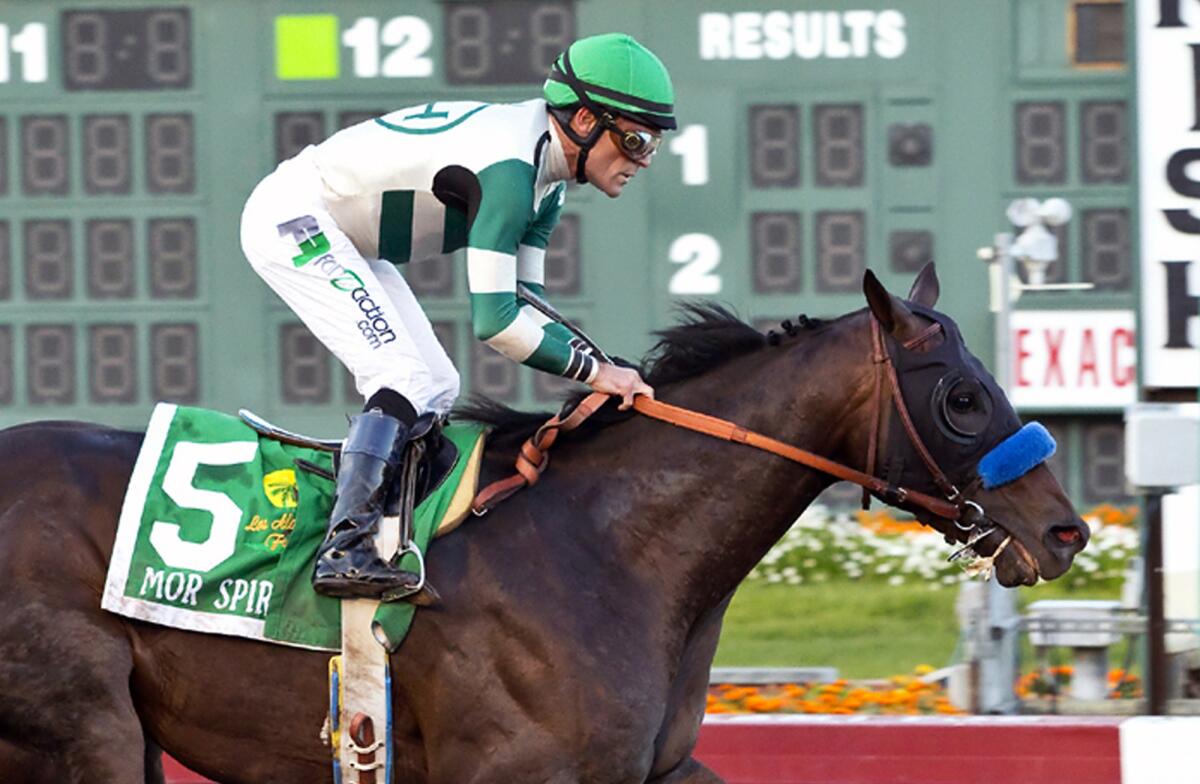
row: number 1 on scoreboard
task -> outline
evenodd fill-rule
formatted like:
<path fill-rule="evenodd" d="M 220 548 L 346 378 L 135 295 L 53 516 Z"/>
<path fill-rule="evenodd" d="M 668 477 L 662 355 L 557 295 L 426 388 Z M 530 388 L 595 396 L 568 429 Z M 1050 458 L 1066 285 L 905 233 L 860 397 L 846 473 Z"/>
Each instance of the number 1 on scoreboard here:
<path fill-rule="evenodd" d="M 706 185 L 709 179 L 707 126 L 698 124 L 692 124 L 684 127 L 681 132 L 673 137 L 669 143 L 670 152 L 682 158 L 682 180 L 685 185 Z"/>

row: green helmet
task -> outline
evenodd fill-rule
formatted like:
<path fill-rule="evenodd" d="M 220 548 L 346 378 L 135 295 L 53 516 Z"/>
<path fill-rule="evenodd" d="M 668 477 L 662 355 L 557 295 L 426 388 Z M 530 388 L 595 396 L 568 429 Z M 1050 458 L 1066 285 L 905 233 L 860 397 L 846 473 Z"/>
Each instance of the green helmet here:
<path fill-rule="evenodd" d="M 669 74 L 660 59 L 628 34 L 610 33 L 584 38 L 576 41 L 554 61 L 549 77 L 544 85 L 544 98 L 551 107 L 561 107 L 581 104 L 597 115 L 606 110 L 660 130 L 672 130 L 677 127 L 673 109 L 674 91 Z"/>

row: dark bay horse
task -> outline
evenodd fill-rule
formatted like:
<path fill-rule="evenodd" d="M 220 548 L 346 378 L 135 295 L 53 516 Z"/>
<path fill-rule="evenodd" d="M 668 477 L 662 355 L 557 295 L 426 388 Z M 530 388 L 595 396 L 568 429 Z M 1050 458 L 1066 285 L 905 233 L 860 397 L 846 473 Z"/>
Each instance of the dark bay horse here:
<path fill-rule="evenodd" d="M 707 679 L 724 613 L 735 587 L 832 478 L 771 455 L 605 407 L 596 422 L 559 441 L 544 480 L 435 543 L 427 560 L 441 603 L 418 612 L 408 639 L 393 657 L 397 783 L 441 784 L 611 783 L 702 784 L 721 780 L 691 757 L 704 709 Z M 330 752 L 319 737 L 326 716 L 326 654 L 151 626 L 100 611 L 100 597 L 124 491 L 142 435 L 79 423 L 34 423 L 0 432 L 0 746 L 50 766 L 25 770 L 26 780 L 137 784 L 156 777 L 146 769 L 147 737 L 194 770 L 222 782 L 330 782 Z M 883 420 L 875 464 L 916 466 L 915 447 L 887 426 L 897 408 L 874 405 L 871 320 L 878 320 L 891 351 L 919 360 L 937 344 L 962 340 L 952 326 L 926 342 L 938 286 L 931 267 L 917 277 L 907 303 L 889 294 L 869 272 L 863 285 L 869 308 L 772 341 L 718 308 L 696 309 L 690 322 L 666 331 L 648 375 L 661 399 L 721 417 L 864 470 L 877 415 Z M 1005 586 L 1061 576 L 1086 542 L 1086 529 L 1050 472 L 1041 464 L 1017 480 L 970 496 L 1014 542 L 996 560 L 996 574 Z M 1020 423 L 983 368 L 963 350 L 947 415 L 962 418 L 954 440 L 918 416 L 919 434 L 951 481 L 968 486 L 980 457 Z M 535 420 L 512 414 L 497 432 L 484 480 L 510 472 L 513 449 Z M 910 385 L 902 366 L 900 382 L 912 412 L 932 411 L 923 387 Z M 921 519 L 960 543 L 968 534 L 950 520 L 921 512 Z M 915 472 L 910 488 L 937 494 L 932 480 Z M 989 536 L 976 547 L 988 556 L 1000 537 Z M 976 443 L 961 434 L 982 423 Z"/>

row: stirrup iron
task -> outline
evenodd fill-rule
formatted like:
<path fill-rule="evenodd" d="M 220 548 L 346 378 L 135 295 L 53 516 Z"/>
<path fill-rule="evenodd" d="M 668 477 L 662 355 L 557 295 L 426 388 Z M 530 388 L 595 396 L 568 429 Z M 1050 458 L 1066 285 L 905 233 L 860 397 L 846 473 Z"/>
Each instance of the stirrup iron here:
<path fill-rule="evenodd" d="M 405 445 L 405 455 L 403 461 L 403 471 L 398 486 L 399 545 L 396 553 L 390 562 L 398 568 L 404 557 L 411 553 L 417 561 L 417 582 L 413 585 L 384 591 L 379 600 L 385 602 L 395 601 L 416 594 L 426 585 L 426 570 L 423 555 L 413 540 L 413 518 L 417 488 L 417 477 L 426 446 L 424 439 L 420 438 Z"/>
<path fill-rule="evenodd" d="M 398 549 L 393 563 L 399 563 L 405 555 L 412 554 L 417 561 L 417 568 L 416 573 L 419 578 L 417 583 L 413 586 L 385 591 L 381 594 L 380 601 L 385 602 L 397 601 L 416 594 L 423 590 L 426 584 L 426 568 L 422 553 L 415 543 L 409 541 Z"/>

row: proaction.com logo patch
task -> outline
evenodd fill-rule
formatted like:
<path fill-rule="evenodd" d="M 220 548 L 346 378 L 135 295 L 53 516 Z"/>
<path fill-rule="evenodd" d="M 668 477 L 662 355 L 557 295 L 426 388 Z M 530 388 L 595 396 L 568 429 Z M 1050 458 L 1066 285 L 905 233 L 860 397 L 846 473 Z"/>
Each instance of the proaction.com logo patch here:
<path fill-rule="evenodd" d="M 338 291 L 348 293 L 364 317 L 357 321 L 357 326 L 372 350 L 395 341 L 396 336 L 385 316 L 365 288 L 361 277 L 338 262 L 331 252 L 331 245 L 313 216 L 307 215 L 277 225 L 281 237 L 290 237 L 297 243 L 300 253 L 292 259 L 294 266 L 300 268 L 311 264 L 329 280 L 331 286 Z"/>

